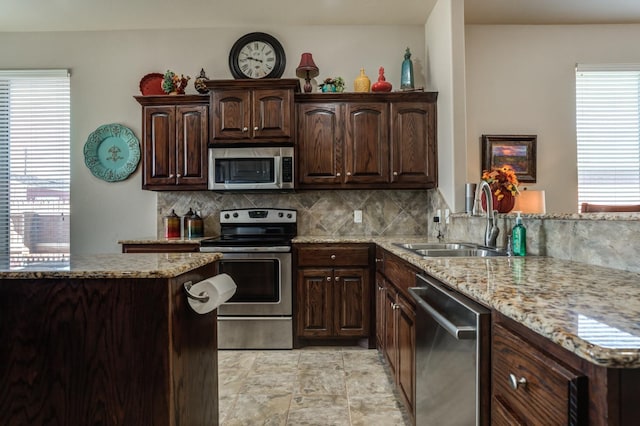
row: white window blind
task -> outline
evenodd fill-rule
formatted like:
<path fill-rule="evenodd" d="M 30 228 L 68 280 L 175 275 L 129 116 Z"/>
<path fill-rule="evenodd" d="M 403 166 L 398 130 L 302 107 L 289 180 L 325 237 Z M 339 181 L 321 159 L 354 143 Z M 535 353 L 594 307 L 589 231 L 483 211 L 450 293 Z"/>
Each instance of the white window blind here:
<path fill-rule="evenodd" d="M 581 65 L 576 66 L 576 114 L 578 185 L 578 201 L 580 206 L 583 202 L 601 204 L 621 205 L 628 204 L 640 204 L 640 65 Z"/>
<path fill-rule="evenodd" d="M 69 74 L 67 70 L 0 70 L 0 257 L 2 266 L 26 266 L 30 263 L 61 259 L 69 254 L 70 188 L 70 93 Z"/>

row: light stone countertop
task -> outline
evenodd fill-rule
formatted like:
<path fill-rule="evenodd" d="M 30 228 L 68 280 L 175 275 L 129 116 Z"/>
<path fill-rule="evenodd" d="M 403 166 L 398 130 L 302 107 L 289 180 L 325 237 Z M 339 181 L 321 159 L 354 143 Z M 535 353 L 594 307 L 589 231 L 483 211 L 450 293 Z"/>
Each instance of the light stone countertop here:
<path fill-rule="evenodd" d="M 31 264 L 26 268 L 12 267 L 0 269 L 0 279 L 67 279 L 74 278 L 93 279 L 122 278 L 171 278 L 216 261 L 223 256 L 219 253 L 133 253 L 119 254 L 101 254 L 73 255 L 62 261 L 58 260 L 49 262 L 44 261 Z"/>
<path fill-rule="evenodd" d="M 409 237 L 327 237 L 299 236 L 294 239 L 294 243 L 374 243 L 393 253 L 471 298 L 513 319 L 591 363 L 607 367 L 620 368 L 640 368 L 640 274 L 632 272 L 541 256 L 515 257 L 456 258 L 423 258 L 392 243 L 425 241 L 427 238 Z"/>
<path fill-rule="evenodd" d="M 215 237 L 216 236 L 204 236 L 206 237 L 186 238 L 167 238 L 147 237 L 143 237 L 136 239 L 118 240 L 117 244 L 150 244 L 148 245 L 157 244 L 199 244 L 202 240 Z"/>

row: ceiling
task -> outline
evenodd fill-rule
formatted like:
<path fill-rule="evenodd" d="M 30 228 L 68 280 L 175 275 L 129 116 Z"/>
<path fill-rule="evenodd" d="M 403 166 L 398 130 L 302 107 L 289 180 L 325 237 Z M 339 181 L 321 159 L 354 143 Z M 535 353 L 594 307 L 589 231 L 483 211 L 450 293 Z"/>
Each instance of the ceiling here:
<path fill-rule="evenodd" d="M 249 0 L 243 2 L 232 0 L 1 0 L 0 31 L 72 31 L 228 27 L 240 26 L 267 27 L 277 25 L 419 25 L 424 23 L 437 0 L 272 0 L 267 3 L 262 0 Z M 465 20 L 467 24 L 581 24 L 604 23 L 640 23 L 640 0 L 465 0 Z"/>

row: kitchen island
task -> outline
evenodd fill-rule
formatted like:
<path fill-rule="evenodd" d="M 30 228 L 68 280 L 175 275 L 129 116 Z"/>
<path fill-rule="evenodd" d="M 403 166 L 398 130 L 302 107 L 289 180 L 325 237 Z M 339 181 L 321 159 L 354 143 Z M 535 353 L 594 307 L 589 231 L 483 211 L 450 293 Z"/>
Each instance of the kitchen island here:
<path fill-rule="evenodd" d="M 72 255 L 67 261 L 0 270 L 0 382 L 0 410 L 3 425 L 62 424 L 66 425 L 97 424 L 109 425 L 148 424 L 160 425 L 201 424 L 214 425 L 218 423 L 216 340 L 216 311 L 200 316 L 189 308 L 183 284 L 188 281 L 195 283 L 216 274 L 216 261 L 222 256 L 214 253 L 165 254 Z"/>

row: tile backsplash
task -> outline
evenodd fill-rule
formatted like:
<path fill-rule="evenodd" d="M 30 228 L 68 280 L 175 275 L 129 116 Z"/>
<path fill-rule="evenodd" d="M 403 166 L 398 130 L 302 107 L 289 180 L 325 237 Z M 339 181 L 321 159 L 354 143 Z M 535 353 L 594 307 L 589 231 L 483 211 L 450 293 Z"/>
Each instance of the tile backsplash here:
<path fill-rule="evenodd" d="M 173 210 L 181 217 L 191 208 L 201 212 L 205 225 L 205 235 L 218 235 L 220 230 L 219 219 L 220 210 L 239 208 L 265 207 L 297 209 L 298 215 L 298 234 L 327 236 L 352 235 L 377 236 L 388 235 L 427 235 L 430 222 L 437 205 L 441 203 L 441 197 L 437 190 L 332 190 L 328 191 L 313 191 L 244 193 L 200 192 L 159 192 L 157 204 L 157 224 L 158 236 L 163 235 L 163 227 L 162 218 Z M 354 223 L 354 210 L 362 210 L 363 223 Z"/>

